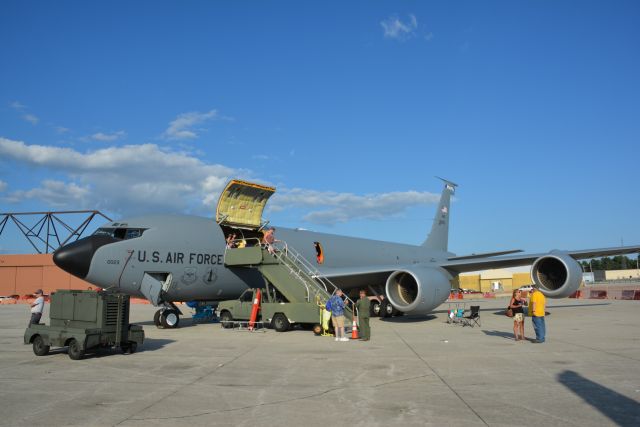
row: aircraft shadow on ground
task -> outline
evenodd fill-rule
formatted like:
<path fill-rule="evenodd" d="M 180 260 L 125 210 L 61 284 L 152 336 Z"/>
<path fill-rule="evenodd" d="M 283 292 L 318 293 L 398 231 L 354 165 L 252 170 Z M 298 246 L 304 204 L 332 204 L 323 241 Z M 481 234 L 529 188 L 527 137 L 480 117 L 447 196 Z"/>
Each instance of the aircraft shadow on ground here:
<path fill-rule="evenodd" d="M 557 379 L 559 382 L 600 412 L 614 423 L 620 426 L 636 426 L 640 425 L 640 403 L 608 388 L 594 382 L 573 371 L 567 370 L 558 374 Z"/>
<path fill-rule="evenodd" d="M 417 315 L 411 316 L 403 316 L 387 318 L 380 318 L 380 320 L 384 322 L 397 323 L 415 323 L 429 321 L 437 319 L 437 316 L 430 314 L 431 315 L 415 316 Z"/>

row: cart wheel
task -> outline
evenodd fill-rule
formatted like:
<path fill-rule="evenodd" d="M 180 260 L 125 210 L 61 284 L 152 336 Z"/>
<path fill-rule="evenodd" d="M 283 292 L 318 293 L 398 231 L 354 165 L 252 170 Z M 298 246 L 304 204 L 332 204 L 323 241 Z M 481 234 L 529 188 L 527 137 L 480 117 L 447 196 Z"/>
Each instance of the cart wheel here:
<path fill-rule="evenodd" d="M 287 318 L 281 313 L 278 313 L 273 316 L 272 322 L 274 329 L 278 332 L 284 332 L 290 329 L 290 324 Z"/>
<path fill-rule="evenodd" d="M 33 350 L 34 354 L 38 356 L 42 356 L 47 355 L 50 349 L 50 346 L 44 344 L 44 339 L 39 335 L 37 335 L 33 340 Z"/>
<path fill-rule="evenodd" d="M 314 324 L 313 327 L 313 332 L 316 336 L 320 336 L 322 333 L 322 328 L 320 324 Z"/>
<path fill-rule="evenodd" d="M 76 339 L 71 339 L 69 343 L 68 350 L 68 356 L 73 360 L 79 360 L 83 358 L 85 353 L 83 349 L 80 348 L 80 345 Z"/>
<path fill-rule="evenodd" d="M 124 354 L 128 354 L 126 353 L 132 354 L 136 352 L 137 350 L 137 342 L 131 341 L 121 346 L 121 349 Z"/>

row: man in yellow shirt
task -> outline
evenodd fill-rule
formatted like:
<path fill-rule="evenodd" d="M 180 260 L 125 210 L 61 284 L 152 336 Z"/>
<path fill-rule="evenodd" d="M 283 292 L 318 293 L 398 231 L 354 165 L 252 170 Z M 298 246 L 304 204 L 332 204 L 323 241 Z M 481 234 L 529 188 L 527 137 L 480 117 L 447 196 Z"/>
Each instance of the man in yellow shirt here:
<path fill-rule="evenodd" d="M 532 319 L 533 327 L 537 338 L 531 342 L 535 343 L 544 343 L 546 333 L 545 318 L 546 298 L 540 291 L 537 285 L 533 285 L 533 287 L 529 302 L 528 314 Z"/>

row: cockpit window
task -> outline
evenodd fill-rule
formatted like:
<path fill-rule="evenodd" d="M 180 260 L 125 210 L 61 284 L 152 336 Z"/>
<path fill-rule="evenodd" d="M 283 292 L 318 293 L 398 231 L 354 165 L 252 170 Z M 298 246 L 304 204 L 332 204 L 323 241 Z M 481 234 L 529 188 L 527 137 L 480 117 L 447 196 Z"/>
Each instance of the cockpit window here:
<path fill-rule="evenodd" d="M 144 233 L 145 229 L 135 228 L 99 228 L 93 235 L 100 235 L 109 236 L 117 239 L 124 240 L 131 239 L 139 237 Z"/>

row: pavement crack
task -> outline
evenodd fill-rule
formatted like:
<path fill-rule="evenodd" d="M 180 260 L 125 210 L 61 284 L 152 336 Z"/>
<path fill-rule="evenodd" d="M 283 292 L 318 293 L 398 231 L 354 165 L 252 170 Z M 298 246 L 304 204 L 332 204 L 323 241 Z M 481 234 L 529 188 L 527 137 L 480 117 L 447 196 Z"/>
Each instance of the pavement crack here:
<path fill-rule="evenodd" d="M 263 344 L 261 343 L 250 348 L 233 358 L 229 361 L 218 365 L 210 371 L 185 384 L 182 384 L 160 399 L 153 402 L 143 408 L 135 413 L 124 419 L 114 425 L 120 425 L 130 420 L 136 420 L 139 418 L 132 418 L 137 414 L 139 414 L 169 398 L 185 388 L 191 386 L 201 380 L 217 372 L 218 370 L 231 364 L 258 348 Z M 272 339 L 268 341 L 274 340 Z"/>
<path fill-rule="evenodd" d="M 335 391 L 344 389 L 344 387 L 336 387 L 338 388 L 333 388 L 309 395 L 296 397 L 269 402 L 266 402 L 234 408 L 207 411 L 196 414 L 192 414 L 181 416 L 161 417 L 130 418 L 124 421 L 139 421 L 162 420 L 172 420 L 193 418 L 202 416 L 222 413 L 226 413 L 245 410 L 268 406 L 277 405 L 297 401 L 301 401 L 322 396 Z"/>
<path fill-rule="evenodd" d="M 406 340 L 399 334 L 395 328 L 391 328 L 394 333 L 416 357 L 418 357 L 429 370 L 453 393 L 457 396 L 460 401 L 485 425 L 488 427 L 489 425 L 482 417 L 461 395 L 441 376 L 437 372 Z"/>

